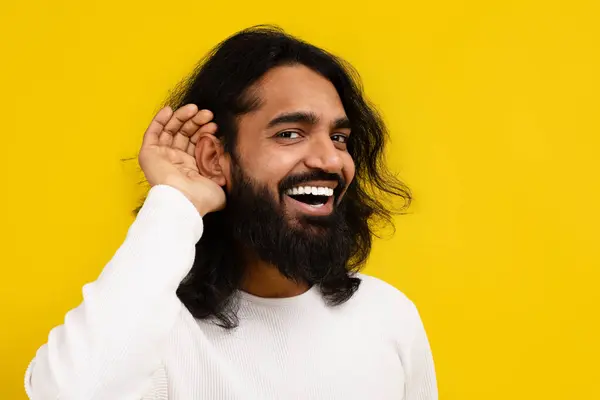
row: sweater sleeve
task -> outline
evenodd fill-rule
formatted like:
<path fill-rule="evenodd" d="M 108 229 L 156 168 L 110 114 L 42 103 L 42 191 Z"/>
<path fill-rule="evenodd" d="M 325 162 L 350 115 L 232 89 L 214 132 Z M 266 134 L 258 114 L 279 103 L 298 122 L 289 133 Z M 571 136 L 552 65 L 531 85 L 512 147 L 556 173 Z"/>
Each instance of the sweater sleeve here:
<path fill-rule="evenodd" d="M 202 218 L 192 204 L 180 191 L 168 186 L 160 185 L 152 188 L 140 212 L 128 231 L 125 241 L 105 267 L 97 280 L 83 286 L 83 303 L 67 313 L 63 324 L 51 330 L 47 343 L 40 348 L 28 368 L 25 377 L 25 389 L 30 399 L 59 399 L 63 400 L 100 399 L 140 399 L 150 387 L 152 374 L 160 366 L 162 349 L 169 333 L 183 307 L 176 295 L 176 289 L 193 264 L 196 244 L 202 233 Z"/>
<path fill-rule="evenodd" d="M 411 303 L 413 314 L 414 312 L 414 326 L 412 342 L 408 349 L 408 368 L 406 380 L 406 400 L 438 400 L 438 392 L 434 362 L 428 338 L 417 308 Z"/>

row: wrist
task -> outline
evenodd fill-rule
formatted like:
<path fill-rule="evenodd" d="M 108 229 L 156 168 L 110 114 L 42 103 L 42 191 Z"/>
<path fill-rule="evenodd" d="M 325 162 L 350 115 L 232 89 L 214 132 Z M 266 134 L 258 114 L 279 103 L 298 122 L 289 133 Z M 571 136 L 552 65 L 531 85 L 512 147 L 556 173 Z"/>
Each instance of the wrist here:
<path fill-rule="evenodd" d="M 199 214 L 203 217 L 207 212 L 203 206 L 202 207 L 202 202 L 197 201 L 190 193 L 183 189 L 176 183 L 175 183 L 167 181 L 166 182 L 161 185 L 163 185 L 168 186 L 178 191 L 185 196 L 188 201 L 192 204 Z"/>

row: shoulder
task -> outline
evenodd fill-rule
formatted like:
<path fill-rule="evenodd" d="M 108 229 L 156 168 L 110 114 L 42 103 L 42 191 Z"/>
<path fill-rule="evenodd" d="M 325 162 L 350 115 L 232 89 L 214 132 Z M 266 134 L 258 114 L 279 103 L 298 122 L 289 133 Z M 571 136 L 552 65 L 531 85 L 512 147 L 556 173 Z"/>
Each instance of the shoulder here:
<path fill-rule="evenodd" d="M 401 291 L 383 280 L 363 274 L 356 275 L 362 280 L 358 290 L 355 294 L 357 307 L 362 310 L 362 316 L 368 315 L 368 320 L 372 323 L 371 328 L 377 330 L 378 336 L 386 339 L 387 343 L 391 343 L 400 358 L 408 380 L 409 390 L 416 391 L 428 389 L 433 394 L 437 394 L 433 361 L 427 335 L 422 320 L 415 304 Z M 426 388 L 420 385 L 433 385 Z"/>
<path fill-rule="evenodd" d="M 420 316 L 416 306 L 412 300 L 399 289 L 381 279 L 365 274 L 360 273 L 355 276 L 361 279 L 361 283 L 355 295 L 355 299 L 356 305 L 372 315 L 378 316 L 382 324 L 389 329 L 403 336 L 410 335 L 420 328 L 422 324 Z"/>
<path fill-rule="evenodd" d="M 379 278 L 361 273 L 355 275 L 362 280 L 357 293 L 358 297 L 364 302 L 371 302 L 384 308 L 392 308 L 398 311 L 408 310 L 416 308 L 412 300 L 399 289 Z"/>

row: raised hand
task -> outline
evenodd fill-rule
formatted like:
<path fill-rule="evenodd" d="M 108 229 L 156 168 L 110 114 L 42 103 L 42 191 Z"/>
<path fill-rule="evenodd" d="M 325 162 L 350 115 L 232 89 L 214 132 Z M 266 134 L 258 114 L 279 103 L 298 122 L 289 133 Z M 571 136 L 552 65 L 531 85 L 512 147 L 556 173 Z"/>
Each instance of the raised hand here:
<path fill-rule="evenodd" d="M 161 109 L 156 115 L 145 132 L 142 146 L 139 155 L 139 162 L 148 182 L 152 186 L 162 184 L 171 186 L 179 190 L 191 201 L 202 216 L 206 214 L 223 208 L 225 204 L 225 194 L 222 188 L 216 183 L 200 174 L 195 157 L 195 147 L 200 137 L 207 134 L 214 134 L 218 126 L 212 121 L 213 115 L 209 110 L 200 110 L 193 104 L 187 104 L 174 112 L 168 107 Z"/>

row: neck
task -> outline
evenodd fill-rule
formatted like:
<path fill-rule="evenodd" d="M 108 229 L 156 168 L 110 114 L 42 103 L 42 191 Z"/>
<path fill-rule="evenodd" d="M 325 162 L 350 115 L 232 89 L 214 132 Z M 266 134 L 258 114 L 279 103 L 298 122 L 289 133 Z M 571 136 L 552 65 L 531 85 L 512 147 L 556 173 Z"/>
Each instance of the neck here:
<path fill-rule="evenodd" d="M 241 289 L 248 293 L 259 297 L 270 298 L 280 298 L 293 297 L 301 294 L 307 291 L 311 287 L 305 282 L 298 283 L 291 280 L 282 275 L 276 267 L 255 257 L 247 257 L 245 265 L 245 273 Z"/>

